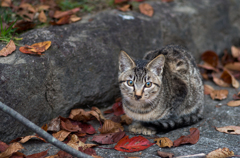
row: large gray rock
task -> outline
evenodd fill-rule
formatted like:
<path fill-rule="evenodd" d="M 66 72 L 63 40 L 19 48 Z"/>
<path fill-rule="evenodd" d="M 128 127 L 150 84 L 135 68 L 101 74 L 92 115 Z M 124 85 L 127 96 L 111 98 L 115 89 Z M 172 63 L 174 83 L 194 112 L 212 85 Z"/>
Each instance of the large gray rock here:
<path fill-rule="evenodd" d="M 54 117 L 61 115 L 66 116 L 71 108 L 99 105 L 107 105 L 106 102 L 111 102 L 115 96 L 119 95 L 117 79 L 117 69 L 118 53 L 123 49 L 132 56 L 140 59 L 146 51 L 159 48 L 170 43 L 180 44 L 188 48 L 197 59 L 204 50 L 211 49 L 219 53 L 225 48 L 230 46 L 232 37 L 240 35 L 240 14 L 238 10 L 240 6 L 240 2 L 236 0 L 228 1 L 222 0 L 214 1 L 204 0 L 200 1 L 184 0 L 176 0 L 171 3 L 153 2 L 149 2 L 154 8 L 155 12 L 153 17 L 148 17 L 137 12 L 129 12 L 125 13 L 115 10 L 105 11 L 93 16 L 86 17 L 81 21 L 73 24 L 61 26 L 53 26 L 48 28 L 32 30 L 21 35 L 24 39 L 20 43 L 30 45 L 34 43 L 48 40 L 52 41 L 52 45 L 42 57 L 23 54 L 18 50 L 9 56 L 0 58 L 0 101 L 13 108 L 38 125 L 42 125 Z M 19 136 L 29 133 L 28 129 L 4 113 L 0 112 L 0 140 L 4 141 L 8 141 Z"/>

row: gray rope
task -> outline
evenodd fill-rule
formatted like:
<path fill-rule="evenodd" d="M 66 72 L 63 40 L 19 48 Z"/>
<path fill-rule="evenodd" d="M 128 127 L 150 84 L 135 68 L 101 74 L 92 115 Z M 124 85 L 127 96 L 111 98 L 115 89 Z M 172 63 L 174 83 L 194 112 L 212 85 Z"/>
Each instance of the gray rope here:
<path fill-rule="evenodd" d="M 14 118 L 18 121 L 20 122 L 26 126 L 31 129 L 36 133 L 43 138 L 48 142 L 54 145 L 64 151 L 72 155 L 73 156 L 80 158 L 92 158 L 92 157 L 73 148 L 69 146 L 58 140 L 48 133 L 46 132 L 36 125 L 20 114 L 11 108 L 1 102 L 0 103 L 0 109 Z"/>

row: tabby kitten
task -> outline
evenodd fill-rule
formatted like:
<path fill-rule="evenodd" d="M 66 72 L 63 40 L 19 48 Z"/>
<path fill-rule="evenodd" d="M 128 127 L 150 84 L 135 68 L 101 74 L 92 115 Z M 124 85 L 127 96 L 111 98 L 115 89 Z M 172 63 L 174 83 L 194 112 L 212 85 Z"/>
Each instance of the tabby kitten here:
<path fill-rule="evenodd" d="M 200 74 L 194 59 L 191 54 L 181 47 L 176 45 L 169 45 L 159 50 L 147 52 L 143 60 L 133 60 L 122 50 L 119 57 L 119 72 L 118 79 L 122 97 L 124 111 L 129 116 L 134 119 L 136 123 L 130 126 L 129 127 L 129 131 L 137 134 L 150 135 L 154 134 L 163 130 L 167 130 L 192 124 L 197 122 L 201 119 L 204 108 L 204 101 L 203 86 Z"/>

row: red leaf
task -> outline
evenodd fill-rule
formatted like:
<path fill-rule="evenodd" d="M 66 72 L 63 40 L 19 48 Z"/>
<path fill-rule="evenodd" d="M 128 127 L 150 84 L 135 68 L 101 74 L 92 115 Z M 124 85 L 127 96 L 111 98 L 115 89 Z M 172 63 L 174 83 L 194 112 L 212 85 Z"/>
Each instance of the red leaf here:
<path fill-rule="evenodd" d="M 122 102 L 118 102 L 114 103 L 114 104 L 112 108 L 114 111 L 114 115 L 119 116 L 125 113 L 122 106 Z"/>
<path fill-rule="evenodd" d="M 113 109 L 109 109 L 109 110 L 104 111 L 104 114 L 109 114 L 114 112 L 114 110 Z"/>
<path fill-rule="evenodd" d="M 38 153 L 26 156 L 26 158 L 45 158 L 48 152 L 48 150 Z"/>
<path fill-rule="evenodd" d="M 82 130 L 82 131 L 88 134 L 95 134 L 96 132 L 94 128 L 91 124 L 86 123 L 82 123 L 80 121 L 78 125 Z"/>
<path fill-rule="evenodd" d="M 218 65 L 218 61 L 219 59 L 217 54 L 213 51 L 209 51 L 211 50 L 204 52 L 201 56 L 202 60 L 206 62 L 212 66 L 216 68 Z"/>
<path fill-rule="evenodd" d="M 61 117 L 60 116 L 61 120 L 61 129 L 68 130 L 66 131 L 73 132 L 78 132 L 83 130 L 77 125 L 72 124 L 72 122 L 68 119 Z"/>
<path fill-rule="evenodd" d="M 126 136 L 120 140 L 116 145 L 114 148 L 115 149 L 119 151 L 128 152 L 134 152 L 143 150 L 155 144 L 153 143 L 152 143 L 147 139 L 141 136 L 137 136 L 133 137 L 130 139 L 129 140 L 129 136 Z"/>
<path fill-rule="evenodd" d="M 190 128 L 190 134 L 186 136 L 182 136 L 176 140 L 174 142 L 174 146 L 176 147 L 182 144 L 188 144 L 186 143 L 195 144 L 198 142 L 200 134 L 200 131 L 196 128 Z"/>
<path fill-rule="evenodd" d="M 96 156 L 97 156 L 97 155 L 95 150 L 91 148 L 86 148 L 84 151 L 82 147 L 79 147 L 79 151 L 80 151 L 86 154 L 93 156 L 93 155 Z"/>
<path fill-rule="evenodd" d="M 73 156 L 69 154 L 64 151 L 60 150 L 57 154 L 59 157 L 60 158 L 73 158 Z"/>
<path fill-rule="evenodd" d="M 4 152 L 8 147 L 8 146 L 10 146 L 5 143 L 1 141 L 0 142 L 0 152 Z"/>
<path fill-rule="evenodd" d="M 102 144 L 112 144 L 117 142 L 122 138 L 125 136 L 125 132 L 121 131 L 116 133 L 101 134 L 93 137 L 91 141 L 92 141 Z"/>

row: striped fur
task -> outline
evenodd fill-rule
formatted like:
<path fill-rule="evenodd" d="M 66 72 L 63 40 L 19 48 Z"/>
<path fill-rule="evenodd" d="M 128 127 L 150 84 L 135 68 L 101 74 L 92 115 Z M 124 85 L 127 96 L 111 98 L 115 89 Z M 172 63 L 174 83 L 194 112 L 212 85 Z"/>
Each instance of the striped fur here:
<path fill-rule="evenodd" d="M 118 75 L 119 84 L 123 100 L 123 105 L 125 113 L 137 122 L 143 125 L 134 125 L 129 128 L 130 131 L 140 134 L 147 134 L 147 135 L 166 130 L 193 124 L 199 121 L 202 117 L 204 106 L 203 86 L 200 74 L 194 59 L 190 53 L 180 46 L 173 45 L 169 45 L 161 49 L 147 52 L 143 60 L 132 60 L 125 52 L 121 51 L 119 58 L 119 77 Z M 147 87 L 149 82 L 150 87 Z"/>

